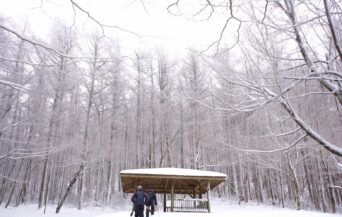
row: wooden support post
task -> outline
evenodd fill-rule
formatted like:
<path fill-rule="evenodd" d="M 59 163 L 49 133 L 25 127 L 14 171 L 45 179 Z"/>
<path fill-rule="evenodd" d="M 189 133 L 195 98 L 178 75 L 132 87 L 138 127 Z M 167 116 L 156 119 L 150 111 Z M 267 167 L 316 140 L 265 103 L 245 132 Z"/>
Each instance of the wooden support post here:
<path fill-rule="evenodd" d="M 166 205 L 167 207 L 166 200 L 166 189 L 164 189 L 164 196 L 163 201 L 164 211 L 165 213 L 167 209 Z"/>
<path fill-rule="evenodd" d="M 193 197 L 195 200 L 197 196 L 196 193 L 196 187 L 193 191 Z M 196 202 L 194 199 L 193 204 L 194 209 L 196 206 Z"/>
<path fill-rule="evenodd" d="M 174 198 L 175 200 L 174 193 L 174 183 L 172 180 L 171 185 L 171 212 L 174 212 Z"/>
<path fill-rule="evenodd" d="M 208 191 L 207 192 L 207 196 L 208 202 L 207 200 L 208 205 L 207 203 L 208 209 L 209 214 L 211 212 L 210 203 L 210 180 L 208 180 L 207 187 Z"/>

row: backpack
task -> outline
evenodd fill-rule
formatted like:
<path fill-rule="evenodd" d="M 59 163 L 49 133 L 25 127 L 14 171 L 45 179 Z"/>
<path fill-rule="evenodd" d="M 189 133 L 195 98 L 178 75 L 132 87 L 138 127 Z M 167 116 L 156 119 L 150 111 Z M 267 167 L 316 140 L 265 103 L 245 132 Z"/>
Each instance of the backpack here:
<path fill-rule="evenodd" d="M 143 191 L 137 191 L 136 193 L 136 197 L 135 204 L 142 205 L 144 204 L 145 195 Z"/>

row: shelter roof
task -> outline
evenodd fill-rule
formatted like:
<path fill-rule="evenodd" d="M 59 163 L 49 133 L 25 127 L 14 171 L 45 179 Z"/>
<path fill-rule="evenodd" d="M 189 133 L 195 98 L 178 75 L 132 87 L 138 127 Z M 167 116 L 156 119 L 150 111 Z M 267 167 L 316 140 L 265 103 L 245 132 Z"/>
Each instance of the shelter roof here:
<path fill-rule="evenodd" d="M 227 178 L 226 174 L 216 172 L 208 171 L 187 169 L 175 168 L 153 168 L 151 169 L 138 169 L 124 170 L 120 172 L 122 183 L 123 191 L 127 193 L 131 193 L 135 191 L 136 185 L 142 185 L 145 190 L 152 190 L 157 193 L 171 193 L 171 185 L 174 184 L 174 192 L 177 194 L 202 194 L 208 191 L 208 182 L 210 182 L 210 187 L 211 189 L 215 187 L 222 182 Z"/>

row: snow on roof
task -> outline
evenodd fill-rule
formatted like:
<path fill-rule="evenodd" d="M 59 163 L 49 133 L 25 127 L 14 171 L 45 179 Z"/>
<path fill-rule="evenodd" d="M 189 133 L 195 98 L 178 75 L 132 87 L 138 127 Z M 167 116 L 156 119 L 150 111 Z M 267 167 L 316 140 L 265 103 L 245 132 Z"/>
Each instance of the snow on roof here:
<path fill-rule="evenodd" d="M 216 172 L 199 170 L 188 169 L 178 168 L 149 168 L 147 169 L 137 169 L 123 170 L 119 173 L 121 174 L 125 174 L 129 175 L 129 174 L 150 175 L 171 176 L 190 176 L 195 177 L 220 177 L 225 178 L 228 176 L 225 174 Z"/>

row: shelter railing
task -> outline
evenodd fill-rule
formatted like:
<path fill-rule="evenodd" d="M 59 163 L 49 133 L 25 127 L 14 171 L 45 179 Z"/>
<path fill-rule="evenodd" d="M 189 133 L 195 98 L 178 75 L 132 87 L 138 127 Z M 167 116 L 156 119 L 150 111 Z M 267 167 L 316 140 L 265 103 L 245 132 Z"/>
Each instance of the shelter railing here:
<path fill-rule="evenodd" d="M 194 212 L 207 212 L 208 210 L 208 206 L 209 204 L 208 199 L 204 198 L 205 199 L 193 198 L 195 199 L 190 198 L 192 199 L 174 199 L 174 208 L 173 210 L 177 212 L 178 211 L 187 212 L 185 211 Z M 166 209 L 168 210 L 166 211 L 171 211 L 171 201 L 168 201 Z"/>

